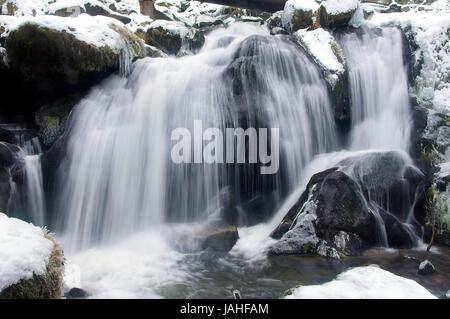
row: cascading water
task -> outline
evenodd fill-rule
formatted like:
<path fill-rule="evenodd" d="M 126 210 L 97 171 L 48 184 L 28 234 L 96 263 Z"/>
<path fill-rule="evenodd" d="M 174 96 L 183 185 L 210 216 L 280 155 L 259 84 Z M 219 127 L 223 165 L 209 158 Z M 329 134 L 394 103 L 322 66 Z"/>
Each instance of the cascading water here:
<path fill-rule="evenodd" d="M 217 205 L 216 198 L 221 188 L 232 185 L 239 204 L 242 194 L 247 194 L 248 200 L 268 187 L 276 192 L 275 198 L 281 198 L 298 183 L 301 168 L 316 154 L 330 151 L 336 146 L 334 125 L 325 84 L 314 66 L 292 42 L 276 37 L 269 37 L 262 28 L 237 25 L 226 30 L 220 30 L 210 35 L 202 52 L 197 55 L 182 58 L 150 59 L 138 61 L 128 79 L 115 77 L 93 90 L 75 110 L 69 131 L 67 172 L 63 178 L 63 190 L 58 210 L 63 234 L 69 238 L 68 246 L 76 248 L 85 247 L 97 241 L 107 241 L 144 228 L 161 224 L 167 219 L 181 222 L 198 220 L 207 216 Z M 224 131 L 228 127 L 255 127 L 280 128 L 280 172 L 274 177 L 263 178 L 246 165 L 244 169 L 238 165 L 208 164 L 176 165 L 170 159 L 170 132 L 177 127 L 189 128 L 193 133 L 194 120 L 201 120 L 204 127 L 215 127 Z"/>
<path fill-rule="evenodd" d="M 399 150 L 409 152 L 411 122 L 406 65 L 403 60 L 402 37 L 400 30 L 392 28 L 381 29 L 381 35 L 367 28 L 363 27 L 360 34 L 350 33 L 344 34 L 340 38 L 347 60 L 349 71 L 349 82 L 350 86 L 352 127 L 350 142 L 350 150 L 381 149 Z"/>
<path fill-rule="evenodd" d="M 19 157 L 23 163 L 23 168 L 24 178 L 23 185 L 18 185 L 12 181 L 12 193 L 9 205 L 8 210 L 12 215 L 20 217 L 37 225 L 46 226 L 46 210 L 44 193 L 42 167 L 41 166 L 41 156 L 42 150 L 39 141 L 37 137 L 25 139 L 21 133 L 16 136 L 16 142 L 20 147 Z M 25 188 L 20 190 L 20 188 Z"/>
<path fill-rule="evenodd" d="M 338 166 L 361 185 L 366 183 L 370 200 L 375 216 L 379 218 L 380 244 L 388 245 L 380 210 L 390 213 L 394 209 L 389 198 L 380 197 L 377 189 L 370 188 L 374 170 L 373 164 L 383 152 L 390 151 L 400 175 L 407 171 L 419 174 L 407 154 L 411 127 L 406 71 L 403 61 L 401 35 L 396 29 L 385 29 L 379 35 L 365 28 L 358 33 L 341 34 L 338 39 L 344 49 L 349 69 L 349 83 L 352 106 L 352 125 L 348 150 L 338 141 L 325 83 L 313 63 L 288 38 L 269 36 L 263 28 L 237 23 L 229 28 L 216 30 L 209 35 L 202 51 L 197 55 L 180 58 L 146 59 L 134 63 L 127 78 L 113 76 L 95 89 L 74 109 L 65 137 L 65 150 L 59 173 L 60 192 L 55 211 L 57 228 L 65 250 L 78 252 L 71 261 L 83 266 L 86 288 L 98 296 L 109 297 L 155 297 L 160 286 L 183 283 L 190 287 L 201 277 L 191 256 L 177 253 L 166 239 L 175 229 L 167 221 L 184 222 L 204 221 L 219 206 L 218 195 L 228 186 L 236 200 L 241 216 L 253 213 L 246 204 L 256 198 L 266 198 L 275 203 L 269 210 L 278 211 L 268 223 L 240 229 L 240 239 L 233 250 L 219 266 L 239 275 L 241 267 L 233 257 L 239 255 L 252 260 L 260 257 L 271 240 L 268 236 L 300 196 L 311 176 L 328 168 Z M 171 131 L 181 126 L 193 131 L 194 120 L 200 120 L 205 128 L 214 127 L 223 131 L 229 127 L 275 127 L 280 129 L 280 171 L 274 176 L 260 176 L 253 164 L 175 164 L 170 160 Z M 401 207 L 396 214 L 404 222 L 411 223 L 413 208 L 406 214 Z M 38 182 L 29 184 L 39 188 L 41 174 L 29 174 Z M 38 167 L 36 158 L 29 157 L 29 167 Z M 109 242 L 110 246 L 84 250 L 98 244 Z M 410 197 L 399 202 L 410 208 Z M 182 296 L 193 296 L 192 287 Z M 180 296 L 166 291 L 162 295 Z M 36 194 L 36 204 L 42 195 Z"/>

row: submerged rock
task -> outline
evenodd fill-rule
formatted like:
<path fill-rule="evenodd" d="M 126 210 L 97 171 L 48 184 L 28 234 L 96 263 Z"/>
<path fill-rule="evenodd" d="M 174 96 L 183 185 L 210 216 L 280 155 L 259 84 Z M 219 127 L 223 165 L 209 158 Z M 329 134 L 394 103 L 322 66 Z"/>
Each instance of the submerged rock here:
<path fill-rule="evenodd" d="M 429 261 L 427 260 L 425 260 L 421 262 L 418 269 L 418 274 L 423 275 L 428 275 L 436 272 L 434 265 Z"/>
<path fill-rule="evenodd" d="M 231 250 L 234 246 L 239 238 L 238 231 L 235 226 L 225 225 L 218 225 L 213 227 L 208 227 L 201 231 L 196 234 L 196 237 L 200 239 L 202 249 L 210 249 L 214 251 L 221 252 L 227 252 Z"/>
<path fill-rule="evenodd" d="M 85 299 L 89 297 L 90 295 L 88 292 L 80 288 L 72 288 L 63 296 L 67 299 Z"/>

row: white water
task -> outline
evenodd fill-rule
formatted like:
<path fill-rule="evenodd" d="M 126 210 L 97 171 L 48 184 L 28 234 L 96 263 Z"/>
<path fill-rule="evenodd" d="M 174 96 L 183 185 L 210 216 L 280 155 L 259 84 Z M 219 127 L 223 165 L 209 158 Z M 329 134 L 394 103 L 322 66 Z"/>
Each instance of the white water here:
<path fill-rule="evenodd" d="M 18 191 L 18 186 L 12 181 L 12 193 L 8 210 L 11 210 L 13 214 L 22 217 L 24 217 L 35 225 L 44 226 L 46 225 L 46 210 L 42 171 L 40 154 L 42 153 L 40 143 L 37 137 L 31 139 L 25 140 L 21 134 L 18 134 L 16 144 L 21 146 L 20 156 L 23 162 L 24 168 L 24 184 L 25 190 Z M 24 194 L 25 196 L 24 200 L 20 195 Z"/>
<path fill-rule="evenodd" d="M 134 64 L 129 78 L 113 77 L 93 90 L 77 108 L 70 127 L 65 172 L 61 177 L 63 187 L 57 214 L 61 240 L 71 263 L 81 266 L 81 286 L 97 297 L 157 297 L 170 295 L 182 285 L 189 285 L 203 275 L 190 255 L 177 252 L 173 247 L 175 227 L 166 223 L 167 219 L 180 222 L 205 220 L 217 205 L 216 196 L 222 187 L 232 183 L 238 198 L 243 184 L 246 191 L 258 193 L 265 183 L 252 172 L 244 172 L 228 167 L 202 165 L 177 167 L 172 164 L 168 156 L 171 145 L 169 132 L 176 127 L 191 127 L 194 120 L 201 120 L 209 126 L 221 128 L 238 126 L 242 117 L 251 125 L 257 125 L 263 120 L 267 127 L 279 127 L 282 139 L 281 154 L 282 169 L 274 181 L 279 207 L 277 213 L 266 223 L 240 229 L 240 239 L 228 256 L 221 258 L 217 262 L 238 272 L 234 259 L 240 259 L 254 267 L 265 267 L 265 249 L 274 241 L 268 236 L 297 200 L 313 174 L 334 166 L 344 159 L 378 151 L 395 150 L 404 153 L 409 146 L 410 119 L 405 68 L 403 64 L 400 32 L 386 29 L 380 37 L 347 35 L 340 38 L 349 64 L 353 119 L 349 150 L 339 148 L 325 85 L 315 67 L 298 51 L 283 40 L 272 37 L 269 42 L 259 41 L 256 47 L 244 47 L 242 55 L 255 49 L 257 69 L 245 63 L 238 73 L 242 78 L 242 96 L 231 95 L 233 89 L 224 74 L 243 40 L 250 35 L 268 35 L 264 29 L 252 26 L 236 25 L 228 29 L 215 31 L 209 36 L 201 53 L 191 57 L 141 60 Z M 38 182 L 41 177 L 35 169 L 30 177 Z M 29 158 L 29 165 L 36 165 L 36 158 Z M 229 176 L 240 176 L 238 182 Z M 179 292 L 181 298 L 190 296 Z"/>
<path fill-rule="evenodd" d="M 58 214 L 66 248 L 77 249 L 120 239 L 127 235 L 152 226 L 163 224 L 166 219 L 182 222 L 204 219 L 217 207 L 217 195 L 222 187 L 233 184 L 238 203 L 242 193 L 256 194 L 266 188 L 265 183 L 275 183 L 276 198 L 283 198 L 283 188 L 289 190 L 298 184 L 301 170 L 315 154 L 332 150 L 336 145 L 334 124 L 325 84 L 314 65 L 292 44 L 278 38 L 268 36 L 264 28 L 245 25 L 236 25 L 228 29 L 216 31 L 208 37 L 205 47 L 200 54 L 183 58 L 145 59 L 134 64 L 131 75 L 127 78 L 113 77 L 93 91 L 75 110 L 69 132 L 67 172 L 62 175 L 63 187 Z M 250 127 L 280 128 L 281 140 L 280 150 L 281 166 L 280 173 L 266 181 L 251 168 L 243 171 L 238 166 L 202 165 L 173 165 L 169 157 L 171 145 L 170 130 L 179 127 L 192 128 L 194 120 L 202 120 L 204 127 L 216 127 L 225 131 L 225 127 L 238 127 L 242 121 Z M 237 53 L 241 56 L 254 55 L 243 62 L 232 80 L 239 75 L 242 79 L 242 95 L 237 97 L 232 94 L 233 85 L 227 77 L 228 67 Z M 243 40 L 254 34 L 267 36 L 249 45 L 240 46 Z"/>

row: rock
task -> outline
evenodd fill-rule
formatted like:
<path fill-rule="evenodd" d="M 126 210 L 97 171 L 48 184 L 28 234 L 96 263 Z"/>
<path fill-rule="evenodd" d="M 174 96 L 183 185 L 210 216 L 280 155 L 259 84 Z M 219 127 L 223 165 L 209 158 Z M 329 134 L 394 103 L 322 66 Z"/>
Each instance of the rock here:
<path fill-rule="evenodd" d="M 326 0 L 321 3 L 320 8 L 320 23 L 322 27 L 338 27 L 347 26 L 353 15 L 356 11 L 358 7 L 359 1 L 357 0 Z"/>
<path fill-rule="evenodd" d="M 64 296 L 66 299 L 85 299 L 89 297 L 90 295 L 88 292 L 80 288 L 74 288 L 70 289 Z"/>
<path fill-rule="evenodd" d="M 283 28 L 279 27 L 275 27 L 271 29 L 270 32 L 271 35 L 286 35 L 289 33 Z"/>
<path fill-rule="evenodd" d="M 415 243 L 417 238 L 412 227 L 403 223 L 407 219 L 414 204 L 414 196 L 422 177 L 421 173 L 410 165 L 404 154 L 395 152 L 374 152 L 350 157 L 338 163 L 337 168 L 333 168 L 314 175 L 310 180 L 305 190 L 297 202 L 288 212 L 276 229 L 272 232 L 271 237 L 279 240 L 271 247 L 270 252 L 274 254 L 290 254 L 319 253 L 319 248 L 322 255 L 335 258 L 334 249 L 338 254 L 347 255 L 358 255 L 363 248 L 377 246 L 384 243 L 382 233 L 386 234 L 387 244 L 392 247 L 403 248 L 411 248 Z"/>
<path fill-rule="evenodd" d="M 418 274 L 423 275 L 428 275 L 436 272 L 434 265 L 431 262 L 427 260 L 420 262 L 420 264 L 418 270 Z"/>
<path fill-rule="evenodd" d="M 339 231 L 334 237 L 333 243 L 337 250 L 347 256 L 355 256 L 360 254 L 363 248 L 363 243 L 360 237 L 353 233 L 348 233 L 344 231 Z"/>
<path fill-rule="evenodd" d="M 0 166 L 5 167 L 10 167 L 16 162 L 18 154 L 20 152 L 20 148 L 14 144 L 10 144 L 6 142 L 0 142 Z"/>
<path fill-rule="evenodd" d="M 119 69 L 121 65 L 126 65 L 126 61 L 146 56 L 146 51 L 143 41 L 131 33 L 118 23 L 103 17 L 96 18 L 83 15 L 79 17 L 70 19 L 53 16 L 43 16 L 37 17 L 31 22 L 24 22 L 9 33 L 5 46 L 11 72 L 20 80 L 24 90 L 28 93 L 33 104 L 41 105 L 71 94 L 83 91 Z M 57 24 L 57 29 L 53 26 Z"/>
<path fill-rule="evenodd" d="M 450 290 L 448 290 L 445 295 L 445 299 L 450 299 Z"/>
<path fill-rule="evenodd" d="M 45 230 L 15 218 L 8 218 L 5 214 L 0 214 L 0 247 L 3 255 L 2 264 L 2 280 L 0 280 L 0 299 L 54 299 L 61 298 L 63 265 L 63 256 L 61 248 Z"/>
<path fill-rule="evenodd" d="M 351 120 L 351 115 L 348 76 L 348 70 L 346 61 L 343 50 L 339 43 L 337 42 L 332 33 L 324 29 L 320 28 L 312 31 L 300 30 L 294 33 L 294 37 L 303 50 L 310 56 L 321 71 L 326 81 L 332 104 L 334 117 L 339 129 L 344 132 L 350 130 Z"/>
<path fill-rule="evenodd" d="M 278 11 L 274 13 L 266 20 L 266 22 L 265 23 L 268 29 L 272 32 L 273 29 L 276 28 L 283 28 L 282 17 L 284 11 Z"/>
<path fill-rule="evenodd" d="M 7 211 L 9 201 L 11 194 L 11 185 L 10 183 L 11 177 L 10 173 L 8 169 L 4 167 L 0 167 L 0 211 Z"/>
<path fill-rule="evenodd" d="M 322 241 L 320 245 L 318 246 L 317 250 L 317 254 L 323 257 L 325 257 L 335 259 L 340 259 L 340 256 L 337 250 L 334 248 L 328 245 L 326 241 Z"/>
<path fill-rule="evenodd" d="M 201 245 L 202 249 L 210 249 L 214 251 L 221 252 L 227 252 L 231 250 L 236 243 L 239 238 L 238 231 L 235 226 L 229 226 L 225 225 L 223 226 L 209 227 L 196 235 L 200 236 L 202 244 Z"/>
<path fill-rule="evenodd" d="M 283 13 L 281 18 L 283 27 L 289 32 L 292 33 L 300 29 L 310 28 L 316 21 L 317 12 L 319 8 L 319 4 L 313 0 L 290 0 L 286 2 Z"/>
<path fill-rule="evenodd" d="M 45 106 L 40 107 L 36 113 L 35 118 L 36 123 L 39 127 L 39 137 L 43 145 L 50 148 L 56 140 L 63 134 L 67 120 L 72 109 L 76 105 L 80 99 L 81 96 L 75 95 L 67 97 Z"/>
<path fill-rule="evenodd" d="M 131 20 L 127 15 L 125 15 L 115 12 L 111 9 L 105 5 L 98 1 L 94 0 L 87 0 L 84 2 L 85 12 L 91 16 L 95 16 L 99 15 L 104 16 L 115 19 L 125 24 L 126 24 L 132 21 Z"/>
<path fill-rule="evenodd" d="M 172 21 L 156 20 L 144 29 L 137 30 L 145 40 L 146 43 L 159 49 L 170 55 L 183 55 L 192 52 L 197 52 L 203 45 L 205 40 L 203 34 L 196 29 L 185 26 L 183 23 Z"/>

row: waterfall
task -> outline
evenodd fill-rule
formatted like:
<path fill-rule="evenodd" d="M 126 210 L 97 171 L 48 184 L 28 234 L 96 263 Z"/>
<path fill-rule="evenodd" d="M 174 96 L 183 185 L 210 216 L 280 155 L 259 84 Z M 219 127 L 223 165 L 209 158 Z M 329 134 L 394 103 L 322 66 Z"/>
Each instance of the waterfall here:
<path fill-rule="evenodd" d="M 210 34 L 202 51 L 198 55 L 179 58 L 146 59 L 135 62 L 128 78 L 113 77 L 93 90 L 75 109 L 68 131 L 67 154 L 61 179 L 62 191 L 58 208 L 58 224 L 68 241 L 66 247 L 77 248 L 86 247 L 96 242 L 105 242 L 139 230 L 171 221 L 182 222 L 203 220 L 217 208 L 218 193 L 225 187 L 231 186 L 232 194 L 240 207 L 239 211 L 245 211 L 245 204 L 257 198 L 271 197 L 278 206 L 298 183 L 302 167 L 308 163 L 314 155 L 330 151 L 337 147 L 336 134 L 326 86 L 317 69 L 297 47 L 286 38 L 269 36 L 266 30 L 260 27 L 237 24 L 227 29 L 220 29 Z M 201 120 L 205 127 L 224 128 L 273 127 L 280 129 L 280 171 L 272 177 L 258 174 L 253 164 L 173 164 L 170 158 L 170 134 L 173 129 L 181 127 L 193 130 L 193 122 Z"/>
<path fill-rule="evenodd" d="M 46 226 L 46 210 L 41 162 L 41 156 L 42 150 L 38 137 L 29 138 L 19 133 L 15 136 L 16 143 L 20 148 L 19 156 L 23 166 L 23 182 L 19 185 L 13 181 L 12 184 L 12 192 L 8 210 L 11 214 L 29 221 L 36 225 Z"/>
<path fill-rule="evenodd" d="M 340 40 L 344 50 L 349 70 L 349 80 L 351 100 L 351 106 L 352 128 L 350 142 L 350 149 L 354 150 L 371 149 L 394 149 L 408 151 L 410 137 L 411 121 L 406 64 L 403 60 L 402 36 L 400 30 L 393 28 L 386 28 L 382 30 L 372 30 L 364 28 L 358 33 L 348 33 L 341 35 Z"/>

